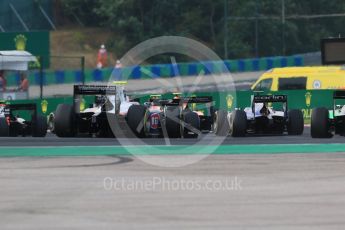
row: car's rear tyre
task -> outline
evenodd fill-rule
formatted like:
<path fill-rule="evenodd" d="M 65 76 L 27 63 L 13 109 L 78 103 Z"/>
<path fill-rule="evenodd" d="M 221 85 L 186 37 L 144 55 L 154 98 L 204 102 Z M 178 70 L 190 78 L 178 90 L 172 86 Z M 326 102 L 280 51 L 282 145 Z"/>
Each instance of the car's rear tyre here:
<path fill-rule="evenodd" d="M 145 106 L 141 105 L 133 105 L 131 106 L 130 106 L 128 111 L 127 114 L 127 121 L 128 125 L 134 134 L 138 137 L 143 137 L 145 136 L 144 127 L 144 120 L 147 109 Z"/>
<path fill-rule="evenodd" d="M 304 121 L 303 114 L 301 110 L 294 109 L 289 111 L 288 112 L 288 122 L 287 127 L 288 135 L 302 135 L 304 130 Z"/>
<path fill-rule="evenodd" d="M 189 112 L 184 113 L 184 123 L 189 125 L 193 128 L 187 127 L 184 124 L 184 137 L 187 138 L 194 138 L 198 137 L 198 133 L 195 131 L 197 130 L 200 131 L 200 119 L 197 113 L 189 111 Z M 193 130 L 194 128 L 195 130 Z"/>
<path fill-rule="evenodd" d="M 181 108 L 177 106 L 168 106 L 166 109 L 165 113 L 166 118 L 165 122 L 165 126 L 167 133 L 170 138 L 179 138 L 183 136 L 183 132 L 181 124 Z"/>
<path fill-rule="evenodd" d="M 40 115 L 37 115 L 35 125 L 31 128 L 33 129 L 32 136 L 35 137 L 45 137 L 47 132 L 48 124 L 47 125 L 47 120 L 44 116 Z"/>
<path fill-rule="evenodd" d="M 228 119 L 228 112 L 224 110 L 218 110 L 214 115 L 214 122 L 213 127 L 214 133 L 218 136 L 226 136 L 228 135 L 230 131 L 230 127 Z"/>
<path fill-rule="evenodd" d="M 9 126 L 5 117 L 1 117 L 0 120 L 0 137 L 5 137 L 9 136 Z"/>
<path fill-rule="evenodd" d="M 320 108 L 315 108 L 312 110 L 311 119 L 311 137 L 314 138 L 331 138 L 333 135 L 330 130 L 329 113 L 327 109 L 327 108 L 322 107 Z"/>
<path fill-rule="evenodd" d="M 74 112 L 73 106 L 68 104 L 59 104 L 57 107 L 54 120 L 55 134 L 59 137 L 72 137 L 76 135 L 75 117 Z"/>
<path fill-rule="evenodd" d="M 247 125 L 247 118 L 246 113 L 242 110 L 235 110 L 231 113 L 230 120 L 230 135 L 233 137 L 242 137 L 246 135 Z"/>

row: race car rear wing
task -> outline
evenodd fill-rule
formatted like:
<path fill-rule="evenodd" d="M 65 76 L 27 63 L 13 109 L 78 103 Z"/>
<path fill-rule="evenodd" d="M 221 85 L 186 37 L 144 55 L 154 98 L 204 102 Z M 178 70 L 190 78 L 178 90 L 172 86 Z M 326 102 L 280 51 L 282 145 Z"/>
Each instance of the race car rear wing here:
<path fill-rule="evenodd" d="M 5 116 L 10 116 L 13 111 L 30 111 L 32 112 L 33 120 L 36 121 L 37 113 L 36 106 L 37 105 L 33 103 L 29 103 L 27 104 L 6 104 L 5 111 L 4 109 Z"/>
<path fill-rule="evenodd" d="M 214 110 L 215 112 L 214 107 L 213 100 L 212 96 L 194 96 L 190 97 L 187 97 L 175 98 L 171 100 L 159 100 L 161 101 L 159 103 L 163 106 L 182 106 L 184 109 L 190 106 L 188 105 L 191 104 L 193 109 L 197 108 L 192 105 L 195 104 L 206 104 L 201 106 L 203 107 L 198 109 L 201 111 L 204 111 L 202 116 L 205 120 L 207 116 L 209 120 L 213 122 Z"/>
<path fill-rule="evenodd" d="M 334 91 L 333 95 L 333 99 L 345 99 L 345 90 L 336 90 L 338 91 Z"/>
<path fill-rule="evenodd" d="M 36 104 L 33 103 L 29 104 L 11 104 L 5 105 L 13 111 L 14 110 L 25 110 L 36 111 Z"/>
<path fill-rule="evenodd" d="M 287 116 L 287 112 L 288 106 L 287 99 L 287 95 L 255 95 L 252 101 L 252 111 L 254 115 L 255 113 L 255 104 L 260 103 L 274 103 L 278 102 L 279 103 L 283 103 L 283 110 L 286 118 Z"/>
<path fill-rule="evenodd" d="M 73 105 L 75 113 L 80 113 L 80 109 L 81 97 L 84 95 L 93 95 L 97 96 L 101 95 L 103 96 L 107 95 L 116 97 L 117 93 L 117 86 L 97 85 L 74 85 L 73 98 L 74 96 Z"/>
<path fill-rule="evenodd" d="M 210 96 L 200 96 L 196 97 L 187 97 L 177 98 L 173 99 L 170 103 L 171 105 L 175 104 L 186 103 L 194 103 L 196 104 L 209 103 L 213 102 L 213 98 Z"/>
<path fill-rule="evenodd" d="M 333 114 L 335 114 L 335 112 L 338 106 L 343 107 L 344 103 L 343 102 L 341 103 L 339 101 L 335 101 L 340 99 L 345 100 L 345 90 L 337 90 L 333 92 Z M 340 103 L 340 105 L 338 104 Z"/>
<path fill-rule="evenodd" d="M 253 99 L 253 103 L 260 103 L 273 102 L 279 102 L 286 103 L 287 101 L 287 96 L 285 95 L 255 95 Z"/>
<path fill-rule="evenodd" d="M 77 95 L 116 95 L 116 86 L 96 85 L 74 85 L 74 93 L 73 91 L 74 96 Z"/>
<path fill-rule="evenodd" d="M 163 99 L 158 101 L 162 106 L 177 106 L 185 103 L 190 104 L 198 104 L 209 103 L 213 102 L 213 100 L 211 96 L 202 96 L 198 97 L 189 97 L 175 98 L 171 100 L 167 99 Z"/>

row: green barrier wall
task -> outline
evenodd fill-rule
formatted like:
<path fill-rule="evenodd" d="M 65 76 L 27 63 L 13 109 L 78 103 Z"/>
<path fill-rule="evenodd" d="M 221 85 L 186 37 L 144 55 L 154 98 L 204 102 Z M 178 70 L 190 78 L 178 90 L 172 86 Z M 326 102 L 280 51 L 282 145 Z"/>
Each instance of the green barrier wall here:
<path fill-rule="evenodd" d="M 302 90 L 295 90 L 293 91 L 268 92 L 268 94 L 283 94 L 288 96 L 288 108 L 293 109 L 302 109 L 305 120 L 310 118 L 312 108 L 319 107 L 325 107 L 332 110 L 333 102 L 333 90 L 312 90 L 308 91 Z M 214 107 L 224 109 L 231 111 L 235 108 L 242 108 L 250 106 L 252 91 L 239 91 L 235 92 L 205 92 L 192 94 L 195 96 L 212 96 L 214 100 Z M 73 104 L 72 96 L 67 98 L 49 98 L 42 100 L 37 99 L 35 100 L 21 100 L 13 101 L 10 103 L 36 103 L 40 114 L 47 115 L 55 110 L 58 104 L 64 103 Z M 93 96 L 84 97 L 83 106 L 88 107 L 89 104 L 93 102 Z M 141 103 L 148 101 L 150 95 L 143 95 L 140 99 Z M 163 94 L 162 98 L 172 98 L 173 94 Z"/>
<path fill-rule="evenodd" d="M 0 50 L 25 50 L 38 57 L 43 57 L 42 62 L 43 60 L 43 67 L 48 69 L 49 65 L 50 45 L 50 38 L 49 31 L 36 31 L 34 32 L 4 32 L 0 33 Z M 39 68 L 39 64 L 31 63 L 30 67 L 37 69 Z"/>

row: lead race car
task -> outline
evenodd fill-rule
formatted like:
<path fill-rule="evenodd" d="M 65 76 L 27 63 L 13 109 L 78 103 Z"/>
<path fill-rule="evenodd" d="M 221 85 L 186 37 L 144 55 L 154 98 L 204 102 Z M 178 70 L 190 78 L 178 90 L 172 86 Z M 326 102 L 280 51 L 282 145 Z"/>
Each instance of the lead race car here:
<path fill-rule="evenodd" d="M 118 126 L 122 126 L 126 122 L 125 118 L 129 108 L 133 105 L 138 105 L 138 102 L 131 102 L 125 94 L 123 85 L 126 82 L 114 82 L 115 86 L 95 85 L 74 85 L 73 104 L 62 104 L 58 105 L 55 113 L 49 116 L 53 116 L 53 125 L 55 134 L 60 137 L 72 137 L 81 134 L 86 134 L 90 136 L 96 135 L 98 137 L 113 137 L 117 134 L 113 132 L 117 130 Z M 94 103 L 89 106 L 89 108 L 84 109 L 80 109 L 81 105 L 82 97 L 87 95 L 95 95 Z M 125 127 L 121 127 L 121 128 L 125 129 Z"/>
<path fill-rule="evenodd" d="M 304 121 L 302 112 L 296 109 L 288 110 L 287 99 L 287 95 L 254 95 L 252 98 L 251 106 L 244 109 L 236 109 L 231 112 L 220 110 L 215 113 L 214 130 L 215 134 L 219 136 L 226 136 L 229 134 L 234 137 L 241 137 L 247 134 L 281 134 L 286 132 L 290 135 L 302 135 L 304 128 Z M 281 104 L 280 109 L 273 109 L 272 103 Z"/>
<path fill-rule="evenodd" d="M 198 137 L 203 132 L 210 132 L 214 115 L 212 103 L 213 103 L 212 97 L 184 97 L 176 96 L 172 99 L 165 100 L 157 98 L 157 94 L 152 96 L 149 102 L 144 103 L 144 105 L 134 105 L 129 108 L 127 115 L 127 122 L 132 131 L 139 137 L 164 137 L 179 138 L 183 137 L 187 138 L 192 137 Z M 193 110 L 193 107 L 197 104 L 203 104 L 203 110 Z"/>
<path fill-rule="evenodd" d="M 331 138 L 335 134 L 342 135 L 340 136 L 345 136 L 345 91 L 341 90 L 333 91 L 333 109 L 329 110 L 324 107 L 313 108 L 311 116 L 311 138 Z"/>
<path fill-rule="evenodd" d="M 18 136 L 25 136 L 42 137 L 46 136 L 47 130 L 47 122 L 45 117 L 38 114 L 37 115 L 36 104 L 11 104 L 4 101 L 0 101 L 0 136 L 4 137 L 7 136 L 15 137 Z M 25 120 L 14 113 L 18 111 L 28 111 L 30 117 L 31 115 L 31 120 Z"/>

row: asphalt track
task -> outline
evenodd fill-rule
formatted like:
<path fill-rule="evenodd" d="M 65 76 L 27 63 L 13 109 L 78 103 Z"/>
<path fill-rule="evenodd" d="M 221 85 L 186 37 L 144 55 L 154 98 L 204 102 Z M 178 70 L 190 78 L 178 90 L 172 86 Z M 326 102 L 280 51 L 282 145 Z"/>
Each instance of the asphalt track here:
<path fill-rule="evenodd" d="M 286 229 L 344 229 L 345 223 L 345 153 L 344 137 L 335 137 L 331 139 L 311 139 L 307 127 L 303 136 L 267 136 L 263 137 L 227 138 L 216 153 L 188 166 L 173 168 L 162 167 L 149 164 L 144 160 L 150 160 L 152 156 L 144 155 L 139 158 L 122 152 L 123 148 L 115 139 L 81 138 L 63 139 L 50 135 L 45 138 L 20 137 L 16 138 L 0 138 L 0 187 L 0 229 L 27 229 L 31 230 L 44 229 L 198 229 L 263 229 L 267 230 Z M 208 151 L 206 146 L 191 139 L 171 140 L 171 146 L 163 146 L 174 150 L 194 145 L 194 150 L 201 149 Z M 155 154 L 154 147 L 160 148 L 166 141 L 155 139 L 147 139 L 148 144 L 155 145 L 150 153 Z M 160 156 L 167 161 L 172 160 L 176 157 L 172 151 L 169 155 Z M 148 146 L 128 146 L 140 151 Z M 207 139 L 216 138 L 210 134 Z M 184 152 L 187 156 L 193 152 Z"/>
<path fill-rule="evenodd" d="M 16 147 L 23 146 L 35 146 L 39 147 L 46 146 L 119 146 L 124 144 L 127 145 L 164 145 L 168 144 L 175 145 L 208 145 L 216 136 L 212 134 L 207 134 L 197 139 L 190 138 L 186 139 L 169 139 L 169 142 L 162 138 L 147 138 L 138 140 L 134 139 L 121 139 L 120 141 L 115 138 L 92 138 L 88 137 L 66 138 L 59 138 L 52 134 L 48 134 L 46 138 L 24 137 L 0 137 L 0 146 Z M 310 137 L 310 128 L 306 126 L 303 135 L 299 136 L 277 135 L 265 135 L 267 136 L 254 135 L 238 138 L 227 137 L 225 138 L 221 138 L 221 145 L 260 145 L 287 144 L 294 144 L 298 146 L 302 144 L 327 144 L 336 143 L 345 144 L 345 137 L 336 135 L 332 138 L 320 139 L 314 139 Z"/>

